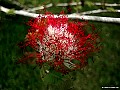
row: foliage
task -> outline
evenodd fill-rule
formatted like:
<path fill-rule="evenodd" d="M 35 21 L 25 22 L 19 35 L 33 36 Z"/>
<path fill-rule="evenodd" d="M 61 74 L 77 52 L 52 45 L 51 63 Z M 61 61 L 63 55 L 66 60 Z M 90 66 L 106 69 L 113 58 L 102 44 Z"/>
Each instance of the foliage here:
<path fill-rule="evenodd" d="M 90 7 L 94 6 L 93 2 L 89 1 L 84 2 L 87 4 L 85 5 L 88 5 Z"/>
<path fill-rule="evenodd" d="M 115 9 L 111 7 L 107 7 L 107 10 L 114 12 L 115 12 Z"/>
<path fill-rule="evenodd" d="M 15 15 L 14 10 L 15 9 L 10 9 L 7 13 L 7 14 L 14 15 Z"/>

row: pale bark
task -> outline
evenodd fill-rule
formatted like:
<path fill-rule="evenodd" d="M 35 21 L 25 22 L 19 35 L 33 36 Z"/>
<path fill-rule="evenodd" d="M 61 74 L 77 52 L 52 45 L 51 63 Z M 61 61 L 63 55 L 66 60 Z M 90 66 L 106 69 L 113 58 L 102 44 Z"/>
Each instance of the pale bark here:
<path fill-rule="evenodd" d="M 104 10 L 98 9 L 99 10 L 95 10 L 82 12 L 80 14 L 84 15 L 87 14 L 94 14 L 98 13 L 111 12 L 116 12 L 120 13 L 120 10 L 116 10 L 112 11 L 108 10 Z"/>
<path fill-rule="evenodd" d="M 27 11 L 34 11 L 44 9 L 44 7 L 48 8 L 53 6 L 53 4 L 51 2 L 50 4 L 37 7 L 28 9 Z M 69 4 L 67 3 L 59 3 L 55 6 L 60 6 L 61 7 L 70 5 L 71 6 L 77 5 L 81 5 L 81 2 L 76 3 L 78 2 L 74 2 L 70 3 Z M 118 4 L 114 3 L 114 4 L 105 3 L 105 6 L 109 6 L 112 7 L 116 6 L 120 6 L 120 4 Z M 100 3 L 93 3 L 93 5 L 97 5 L 98 6 L 103 5 Z"/>
<path fill-rule="evenodd" d="M 106 17 L 95 16 L 91 16 L 76 14 L 77 13 L 73 14 L 67 14 L 66 16 L 71 19 L 77 19 L 84 20 L 82 19 L 86 20 L 99 21 L 103 22 L 107 22 L 120 23 L 120 18 Z M 34 17 L 34 18 L 40 15 L 41 15 L 43 14 L 30 13 L 26 11 L 22 10 L 15 10 L 14 13 L 16 14 L 25 16 L 30 17 Z M 10 9 L 0 6 L 0 10 L 6 13 L 9 12 Z M 58 16 L 59 15 L 55 15 L 53 16 L 57 18 Z"/>

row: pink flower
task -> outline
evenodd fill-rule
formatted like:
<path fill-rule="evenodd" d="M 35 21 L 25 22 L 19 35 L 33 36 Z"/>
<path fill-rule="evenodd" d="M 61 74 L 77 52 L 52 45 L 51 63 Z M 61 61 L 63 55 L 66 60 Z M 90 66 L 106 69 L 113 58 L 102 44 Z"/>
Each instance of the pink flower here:
<path fill-rule="evenodd" d="M 92 33 L 85 34 L 88 32 L 87 31 L 84 27 L 89 25 L 88 22 L 79 22 L 69 21 L 67 17 L 62 14 L 57 18 L 53 17 L 55 16 L 51 14 L 47 14 L 47 16 L 40 16 L 34 19 L 29 21 L 28 24 L 32 27 L 28 30 L 28 34 L 26 35 L 25 42 L 25 46 L 29 46 L 33 48 L 34 49 L 36 53 L 33 54 L 35 54 L 34 57 L 36 57 L 36 64 L 40 64 L 41 65 L 45 63 L 47 63 L 57 71 L 64 73 L 66 73 L 69 71 L 75 70 L 79 68 L 81 68 L 87 65 L 87 59 L 92 53 L 97 51 L 98 49 L 96 45 L 97 45 L 97 40 L 99 37 L 96 32 L 95 34 L 93 29 L 92 32 Z M 23 61 L 24 63 L 24 60 Z"/>

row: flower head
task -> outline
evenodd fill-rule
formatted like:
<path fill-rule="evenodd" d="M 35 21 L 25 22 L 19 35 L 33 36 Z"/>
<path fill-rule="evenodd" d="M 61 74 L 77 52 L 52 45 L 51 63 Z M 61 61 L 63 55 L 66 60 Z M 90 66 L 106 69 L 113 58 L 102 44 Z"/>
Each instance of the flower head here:
<path fill-rule="evenodd" d="M 88 22 L 79 22 L 69 21 L 67 17 L 64 15 L 60 15 L 56 18 L 55 16 L 51 14 L 47 14 L 46 16 L 40 16 L 34 19 L 29 21 L 28 24 L 31 28 L 29 29 L 25 39 L 25 46 L 29 46 L 33 48 L 35 51 L 34 55 L 32 55 L 36 57 L 36 64 L 43 65 L 41 64 L 47 63 L 57 71 L 64 73 L 66 73 L 69 71 L 84 67 L 87 63 L 87 59 L 91 53 L 95 52 L 98 48 L 96 47 L 97 43 L 98 36 L 97 33 L 94 32 L 94 30 L 91 30 L 91 33 L 88 33 L 85 28 L 85 26 L 88 26 Z"/>

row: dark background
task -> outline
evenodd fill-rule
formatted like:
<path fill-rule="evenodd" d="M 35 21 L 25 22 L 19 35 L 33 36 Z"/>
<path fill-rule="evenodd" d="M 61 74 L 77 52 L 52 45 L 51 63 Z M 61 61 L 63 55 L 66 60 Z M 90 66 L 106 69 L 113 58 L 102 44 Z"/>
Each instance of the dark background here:
<path fill-rule="evenodd" d="M 89 23 L 93 23 L 97 30 L 101 31 L 100 35 L 103 39 L 102 43 L 103 47 L 101 51 L 96 54 L 93 58 L 94 62 L 89 62 L 88 66 L 87 66 L 83 69 L 76 72 L 71 73 L 72 78 L 74 79 L 67 79 L 63 81 L 60 81 L 57 77 L 57 80 L 52 74 L 56 73 L 54 72 L 50 75 L 46 75 L 46 77 L 45 78 L 41 78 L 41 73 L 39 67 L 38 67 L 33 70 L 33 67 L 30 65 L 19 64 L 15 64 L 15 62 L 18 58 L 22 56 L 22 52 L 17 45 L 20 41 L 23 41 L 29 27 L 25 24 L 30 18 L 22 16 L 16 15 L 10 13 L 6 14 L 7 13 L 0 12 L 0 90 L 101 90 L 102 85 L 103 86 L 120 86 L 120 24 L 114 23 L 106 23 L 93 21 L 89 21 Z M 2 6 L 9 8 L 13 8 L 18 9 L 24 8 L 35 7 L 39 5 L 46 4 L 53 2 L 55 5 L 59 2 L 69 2 L 69 0 L 18 0 L 0 0 Z M 96 6 L 89 4 L 91 5 L 85 5 L 84 7 L 80 7 L 80 9 L 74 9 L 78 6 L 70 6 L 71 10 L 69 13 L 79 12 L 84 11 L 96 9 L 105 9 L 108 7 L 102 6 Z M 66 7 L 58 7 L 54 6 L 45 10 L 52 12 L 53 13 L 58 13 L 63 10 L 64 10 L 66 14 L 68 11 Z M 100 16 L 119 17 L 120 19 L 120 13 L 111 12 L 107 13 L 91 14 L 94 15 Z M 120 1 L 118 0 L 107 0 L 104 2 L 110 3 L 120 3 Z M 97 0 L 86 0 L 84 1 L 95 2 L 103 2 L 105 1 Z M 21 6 L 13 4 L 13 1 L 21 2 Z M 37 11 L 37 13 L 42 13 L 46 12 L 43 10 L 39 10 L 41 11 Z M 110 7 L 113 9 L 119 9 L 120 7 Z M 104 89 L 107 90 L 109 89 Z"/>

